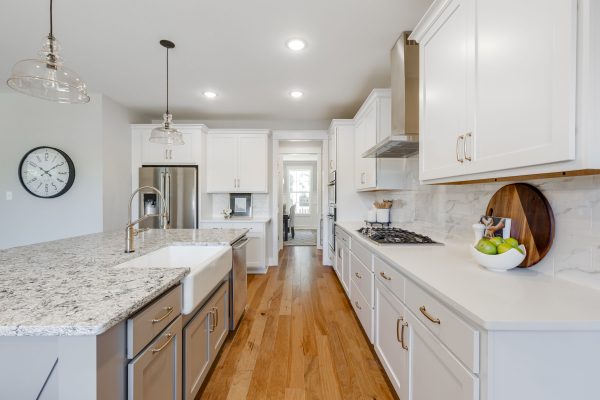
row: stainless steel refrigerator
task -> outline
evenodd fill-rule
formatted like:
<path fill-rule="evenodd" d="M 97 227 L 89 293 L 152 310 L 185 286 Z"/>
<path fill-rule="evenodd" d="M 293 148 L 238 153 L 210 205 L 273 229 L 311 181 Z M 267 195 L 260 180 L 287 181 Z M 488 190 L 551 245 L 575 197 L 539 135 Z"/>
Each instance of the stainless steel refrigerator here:
<path fill-rule="evenodd" d="M 139 207 L 140 215 L 161 213 L 165 206 L 169 212 L 169 228 L 192 229 L 197 228 L 198 218 L 197 167 L 193 166 L 179 166 L 175 167 L 161 166 L 149 166 L 139 168 L 139 186 L 154 186 L 162 192 L 165 198 L 165 204 L 161 204 L 160 198 L 155 192 L 147 191 L 141 191 Z M 160 228 L 160 222 L 158 218 L 148 218 L 140 223 L 140 228 Z"/>

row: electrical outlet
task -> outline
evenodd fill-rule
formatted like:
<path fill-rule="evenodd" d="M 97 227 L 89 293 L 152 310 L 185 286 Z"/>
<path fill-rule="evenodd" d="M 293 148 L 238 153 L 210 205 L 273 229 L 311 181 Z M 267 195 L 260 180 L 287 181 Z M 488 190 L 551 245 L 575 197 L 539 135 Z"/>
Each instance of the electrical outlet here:
<path fill-rule="evenodd" d="M 13 200 L 13 192 L 11 191 L 7 191 L 6 194 L 6 200 L 9 201 Z"/>

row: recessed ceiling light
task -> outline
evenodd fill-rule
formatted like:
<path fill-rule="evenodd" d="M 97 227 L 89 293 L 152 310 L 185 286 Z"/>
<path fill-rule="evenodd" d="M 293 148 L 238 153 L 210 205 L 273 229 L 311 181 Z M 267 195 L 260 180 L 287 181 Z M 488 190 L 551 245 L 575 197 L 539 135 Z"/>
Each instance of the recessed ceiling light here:
<path fill-rule="evenodd" d="M 299 51 L 303 50 L 306 46 L 306 42 L 300 39 L 292 39 L 286 42 L 286 46 L 290 49 L 294 51 Z"/>
<path fill-rule="evenodd" d="M 304 93 L 301 91 L 292 91 L 291 93 L 290 91 L 290 96 L 297 99 L 302 97 Z"/>
<path fill-rule="evenodd" d="M 210 98 L 211 99 L 216 97 L 218 95 L 215 92 L 211 91 L 206 91 L 203 93 L 206 98 Z"/>

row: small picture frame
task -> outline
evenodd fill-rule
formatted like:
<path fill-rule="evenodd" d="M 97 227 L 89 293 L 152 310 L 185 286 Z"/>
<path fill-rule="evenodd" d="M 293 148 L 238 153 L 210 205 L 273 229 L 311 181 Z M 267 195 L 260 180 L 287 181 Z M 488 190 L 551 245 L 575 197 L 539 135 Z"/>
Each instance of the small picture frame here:
<path fill-rule="evenodd" d="M 511 219 L 509 218 L 488 216 L 481 216 L 480 223 L 485 226 L 484 237 L 491 238 L 497 236 L 505 239 L 510 237 L 511 227 Z"/>
<path fill-rule="evenodd" d="M 230 208 L 232 211 L 232 216 L 243 216 L 250 217 L 252 214 L 252 195 L 248 193 L 231 193 L 230 196 Z"/>

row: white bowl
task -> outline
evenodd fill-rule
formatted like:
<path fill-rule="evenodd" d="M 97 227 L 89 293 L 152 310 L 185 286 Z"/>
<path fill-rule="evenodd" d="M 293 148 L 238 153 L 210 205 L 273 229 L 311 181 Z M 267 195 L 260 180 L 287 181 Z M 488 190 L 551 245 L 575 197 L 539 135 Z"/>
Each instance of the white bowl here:
<path fill-rule="evenodd" d="M 475 260 L 482 266 L 492 271 L 503 272 L 516 267 L 526 258 L 526 250 L 523 244 L 518 247 L 523 250 L 523 254 L 514 248 L 502 254 L 488 255 L 479 252 L 475 247 L 471 246 L 471 253 Z"/>

